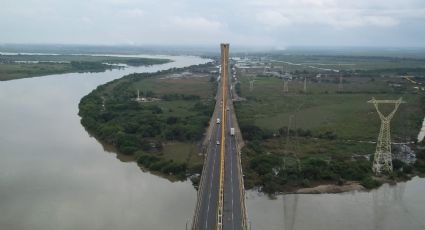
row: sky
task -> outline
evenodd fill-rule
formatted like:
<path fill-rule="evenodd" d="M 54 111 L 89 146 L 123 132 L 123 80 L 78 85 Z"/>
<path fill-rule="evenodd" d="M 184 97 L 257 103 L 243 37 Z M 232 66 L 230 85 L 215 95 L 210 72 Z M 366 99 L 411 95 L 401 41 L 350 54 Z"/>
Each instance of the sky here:
<path fill-rule="evenodd" d="M 280 49 L 293 46 L 327 46 L 384 47 L 425 47 L 425 0 L 219 0 L 215 1 L 205 0 L 0 0 L 0 43 L 55 44 L 134 45 L 213 45 L 224 41 L 243 46 L 270 46 Z"/>

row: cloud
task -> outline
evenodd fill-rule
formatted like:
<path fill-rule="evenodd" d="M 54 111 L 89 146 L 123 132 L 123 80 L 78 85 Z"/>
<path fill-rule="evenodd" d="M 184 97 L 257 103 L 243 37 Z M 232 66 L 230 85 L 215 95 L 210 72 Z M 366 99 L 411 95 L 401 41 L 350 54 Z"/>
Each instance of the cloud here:
<path fill-rule="evenodd" d="M 394 10 L 390 9 L 377 9 L 371 10 L 364 8 L 362 4 L 352 6 L 348 6 L 341 1 L 331 0 L 290 0 L 284 1 L 268 0 L 262 1 L 251 1 L 251 5 L 259 9 L 256 14 L 257 22 L 269 28 L 287 26 L 291 24 L 294 26 L 311 25 L 325 25 L 334 27 L 340 29 L 347 28 L 372 26 L 379 27 L 390 27 L 399 25 L 399 15 L 394 14 Z"/>
<path fill-rule="evenodd" d="M 389 44 L 389 38 L 393 39 L 392 44 L 419 44 L 425 46 L 425 17 L 425 0 L 358 0 L 354 1 L 338 0 L 211 0 L 155 0 L 42 0 L 3 0 L 0 9 L 0 30 L 3 31 L 0 42 L 37 43 L 85 43 L 96 44 L 100 43 L 117 44 L 123 43 L 146 44 L 210 44 L 223 40 L 246 45 L 256 45 L 261 44 L 286 46 L 308 44 L 343 44 L 349 45 L 361 41 L 365 44 Z M 313 32 L 317 36 L 310 36 Z"/>
<path fill-rule="evenodd" d="M 174 17 L 171 19 L 171 23 L 175 26 L 180 27 L 178 28 L 189 30 L 204 31 L 208 31 L 213 32 L 218 31 L 223 27 L 221 23 L 217 21 L 207 19 L 203 17 L 181 17 L 177 16 L 179 17 Z"/>
<path fill-rule="evenodd" d="M 129 9 L 121 10 L 117 12 L 117 16 L 121 17 L 134 18 L 139 18 L 144 16 L 145 14 L 145 13 L 142 9 L 136 8 L 131 8 L 133 9 Z"/>
<path fill-rule="evenodd" d="M 290 24 L 291 22 L 291 20 L 289 18 L 285 16 L 281 13 L 276 11 L 270 10 L 264 10 L 266 11 L 262 11 L 256 14 L 256 17 L 259 22 L 263 24 L 270 29 L 274 28 L 275 27 L 286 26 Z"/>

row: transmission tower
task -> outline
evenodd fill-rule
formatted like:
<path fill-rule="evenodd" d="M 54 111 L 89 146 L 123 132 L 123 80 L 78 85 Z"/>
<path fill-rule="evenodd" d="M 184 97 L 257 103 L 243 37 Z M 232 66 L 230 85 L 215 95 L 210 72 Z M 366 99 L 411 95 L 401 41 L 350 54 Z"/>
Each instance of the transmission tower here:
<path fill-rule="evenodd" d="M 283 82 L 284 84 L 283 89 L 283 93 L 288 93 L 289 92 L 288 85 L 288 80 L 285 80 L 284 78 Z"/>
<path fill-rule="evenodd" d="M 397 110 L 400 104 L 405 102 L 400 98 L 397 100 L 377 100 L 373 98 L 367 102 L 372 103 L 375 107 L 378 114 L 381 120 L 381 125 L 376 148 L 372 169 L 375 174 L 381 174 L 383 171 L 388 172 L 393 172 L 392 161 L 391 147 L 390 126 L 390 122 Z M 394 104 L 394 108 L 392 112 L 387 115 L 388 116 L 383 115 L 379 109 L 379 104 Z"/>
<path fill-rule="evenodd" d="M 307 81 L 305 76 L 304 79 L 304 88 L 303 89 L 304 93 L 307 93 Z"/>
<path fill-rule="evenodd" d="M 252 79 L 251 76 L 249 80 L 250 86 L 250 91 L 253 91 L 255 79 Z"/>
<path fill-rule="evenodd" d="M 342 92 L 343 90 L 343 79 L 341 74 L 339 77 L 338 92 Z"/>

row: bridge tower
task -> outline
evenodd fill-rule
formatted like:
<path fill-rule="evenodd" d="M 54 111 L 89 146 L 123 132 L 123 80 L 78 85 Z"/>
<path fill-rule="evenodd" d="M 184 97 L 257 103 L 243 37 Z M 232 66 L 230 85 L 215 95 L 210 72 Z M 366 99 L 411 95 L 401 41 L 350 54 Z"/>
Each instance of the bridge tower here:
<path fill-rule="evenodd" d="M 374 157 L 372 169 L 375 174 L 380 174 L 383 172 L 393 172 L 392 159 L 391 147 L 390 126 L 390 122 L 397 110 L 400 104 L 405 102 L 400 98 L 397 100 L 377 100 L 373 98 L 367 102 L 374 104 L 376 110 L 381 120 L 381 124 L 380 131 L 378 137 L 376 149 Z M 379 104 L 394 104 L 394 108 L 391 113 L 386 116 L 379 110 Z"/>

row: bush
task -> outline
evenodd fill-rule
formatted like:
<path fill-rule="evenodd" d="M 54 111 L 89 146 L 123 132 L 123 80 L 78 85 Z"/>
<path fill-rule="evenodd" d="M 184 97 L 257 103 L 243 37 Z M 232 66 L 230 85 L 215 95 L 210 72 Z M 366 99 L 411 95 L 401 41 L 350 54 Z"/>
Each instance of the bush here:
<path fill-rule="evenodd" d="M 303 179 L 301 183 L 301 186 L 304 187 L 311 187 L 311 184 L 309 180 L 307 179 Z"/>
<path fill-rule="evenodd" d="M 371 189 L 379 187 L 382 183 L 370 177 L 366 177 L 361 181 L 361 185 L 368 189 Z"/>
<path fill-rule="evenodd" d="M 262 140 L 264 135 L 264 134 L 263 130 L 258 127 L 254 125 L 249 124 L 243 125 L 241 125 L 241 131 L 244 138 L 245 139 L 250 141 L 255 140 Z"/>
<path fill-rule="evenodd" d="M 394 170 L 398 170 L 402 169 L 407 165 L 404 162 L 398 159 L 394 159 L 392 160 L 393 168 Z"/>
<path fill-rule="evenodd" d="M 425 162 L 424 160 L 420 160 L 418 159 L 415 163 L 414 165 L 415 169 L 422 173 L 425 173 Z"/>

